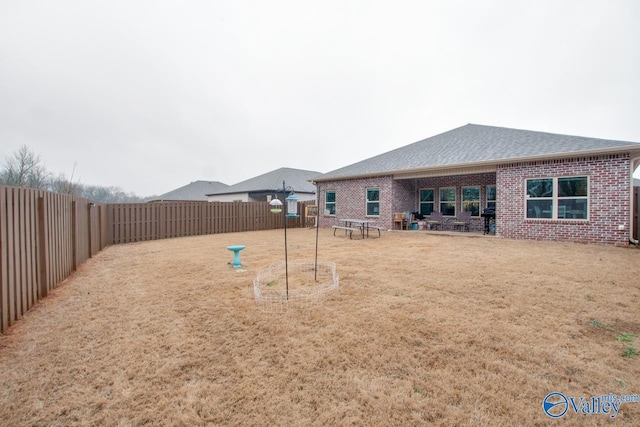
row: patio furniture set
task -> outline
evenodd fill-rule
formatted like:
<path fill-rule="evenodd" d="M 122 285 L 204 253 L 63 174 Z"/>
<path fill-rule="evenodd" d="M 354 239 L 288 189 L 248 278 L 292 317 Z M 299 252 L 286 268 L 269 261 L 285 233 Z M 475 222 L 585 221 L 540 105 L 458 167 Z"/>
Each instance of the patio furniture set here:
<path fill-rule="evenodd" d="M 451 230 L 470 231 L 471 216 L 471 212 L 462 212 L 447 224 L 440 212 L 433 212 L 427 217 L 418 219 L 415 214 L 397 213 L 394 214 L 394 229 L 405 230 L 415 230 L 427 228 L 431 230 L 444 230 L 445 225 L 449 225 Z M 369 230 L 373 230 L 378 232 L 378 237 L 381 237 L 381 230 L 385 230 L 386 228 L 374 224 L 375 220 L 369 220 L 350 218 L 339 219 L 341 225 L 333 225 L 334 233 L 335 237 L 337 230 L 343 230 L 352 240 L 354 232 L 360 234 L 363 239 L 370 237 Z"/>
<path fill-rule="evenodd" d="M 405 213 L 394 213 L 394 229 L 405 230 L 413 229 L 414 230 L 420 229 L 443 230 L 446 224 L 441 212 L 437 212 L 433 211 L 428 217 L 424 217 L 420 219 L 413 213 L 408 215 Z M 471 213 L 465 211 L 456 216 L 453 221 L 448 224 L 453 230 L 470 231 Z"/>

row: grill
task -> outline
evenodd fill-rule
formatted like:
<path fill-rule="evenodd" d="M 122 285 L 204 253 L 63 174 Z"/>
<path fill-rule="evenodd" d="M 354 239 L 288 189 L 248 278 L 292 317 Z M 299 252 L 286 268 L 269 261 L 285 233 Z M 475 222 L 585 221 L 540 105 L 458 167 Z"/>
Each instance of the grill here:
<path fill-rule="evenodd" d="M 484 218 L 484 229 L 483 236 L 484 234 L 488 234 L 492 231 L 495 232 L 495 208 L 485 208 L 480 216 Z"/>

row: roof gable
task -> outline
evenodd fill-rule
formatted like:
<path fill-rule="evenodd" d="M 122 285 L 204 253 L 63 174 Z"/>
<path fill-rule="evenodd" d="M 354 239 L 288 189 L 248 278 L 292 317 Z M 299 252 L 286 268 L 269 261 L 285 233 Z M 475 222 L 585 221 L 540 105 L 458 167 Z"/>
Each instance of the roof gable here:
<path fill-rule="evenodd" d="M 443 133 L 330 172 L 315 178 L 319 181 L 336 178 L 355 176 L 378 175 L 384 173 L 394 173 L 410 170 L 429 169 L 447 167 L 458 167 L 473 164 L 487 164 L 554 156 L 560 157 L 569 154 L 589 153 L 601 151 L 605 152 L 625 147 L 632 149 L 640 149 L 640 144 L 631 142 L 599 139 L 480 125 L 470 124 Z"/>

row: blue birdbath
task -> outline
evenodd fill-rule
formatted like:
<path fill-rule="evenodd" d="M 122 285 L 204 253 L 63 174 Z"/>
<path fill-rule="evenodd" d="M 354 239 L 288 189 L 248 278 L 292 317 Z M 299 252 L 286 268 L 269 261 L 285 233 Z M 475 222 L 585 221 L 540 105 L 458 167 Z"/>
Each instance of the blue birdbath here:
<path fill-rule="evenodd" d="M 241 267 L 241 264 L 239 252 L 245 248 L 245 245 L 232 245 L 227 247 L 227 249 L 234 252 L 234 257 L 233 262 L 232 264 L 234 268 L 237 268 Z"/>

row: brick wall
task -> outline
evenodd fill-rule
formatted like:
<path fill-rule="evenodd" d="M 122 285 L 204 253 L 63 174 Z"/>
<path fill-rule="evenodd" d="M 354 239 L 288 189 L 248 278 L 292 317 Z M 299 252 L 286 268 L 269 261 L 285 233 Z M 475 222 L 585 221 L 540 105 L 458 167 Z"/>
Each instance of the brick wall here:
<path fill-rule="evenodd" d="M 504 237 L 518 239 L 553 240 L 627 245 L 630 225 L 629 211 L 630 207 L 630 163 L 628 154 L 593 157 L 499 165 L 497 173 L 497 211 L 496 226 L 498 234 Z M 525 218 L 525 178 L 533 178 L 570 176 L 585 175 L 589 177 L 589 220 L 534 220 Z M 618 229 L 619 224 L 623 226 L 623 230 Z"/>
<path fill-rule="evenodd" d="M 327 182 L 322 182 L 318 184 L 319 204 L 319 225 L 322 227 L 329 227 L 333 225 L 339 225 L 339 218 L 365 218 L 375 220 L 377 225 L 391 228 L 392 223 L 393 203 L 393 193 L 394 183 L 391 176 L 369 178 Z M 380 189 L 380 216 L 366 217 L 366 189 L 375 187 Z M 327 190 L 332 190 L 336 192 L 336 211 L 335 216 L 328 216 L 324 215 L 326 195 Z"/>
<path fill-rule="evenodd" d="M 366 213 L 366 188 L 375 187 L 380 188 L 380 217 L 368 217 L 376 220 L 377 225 L 393 228 L 393 212 L 413 212 L 418 210 L 418 192 L 420 188 L 434 188 L 437 194 L 439 187 L 457 187 L 457 212 L 461 212 L 461 186 L 481 186 L 481 209 L 486 206 L 486 185 L 495 185 L 497 176 L 493 173 L 487 174 L 479 174 L 400 180 L 394 180 L 391 176 L 320 183 L 320 226 L 327 227 L 338 224 L 338 218 L 364 218 Z M 325 195 L 327 190 L 336 190 L 336 217 L 323 215 L 324 209 Z M 483 230 L 483 218 L 472 218 L 471 230 Z M 445 222 L 454 220 L 450 218 L 445 218 Z"/>
<path fill-rule="evenodd" d="M 420 188 L 434 188 L 436 192 L 436 210 L 438 210 L 438 190 L 442 187 L 456 187 L 457 200 L 456 213 L 461 211 L 461 188 L 465 186 L 481 186 L 481 210 L 486 207 L 486 186 L 495 184 L 497 188 L 497 209 L 496 228 L 497 234 L 507 238 L 603 243 L 619 245 L 628 245 L 631 195 L 629 182 L 630 166 L 628 154 L 602 156 L 500 165 L 496 173 L 399 180 L 395 180 L 390 176 L 319 183 L 319 199 L 320 227 L 328 227 L 338 224 L 338 218 L 366 218 L 366 187 L 380 187 L 380 217 L 371 217 L 378 225 L 393 228 L 393 212 L 412 212 L 418 210 L 418 192 Z M 525 178 L 576 176 L 589 176 L 589 220 L 534 220 L 525 218 Z M 336 216 L 323 216 L 326 190 L 336 190 Z M 483 230 L 484 218 L 472 218 L 471 230 Z M 445 218 L 445 223 L 451 222 L 454 218 Z M 618 230 L 620 224 L 624 229 Z"/>

